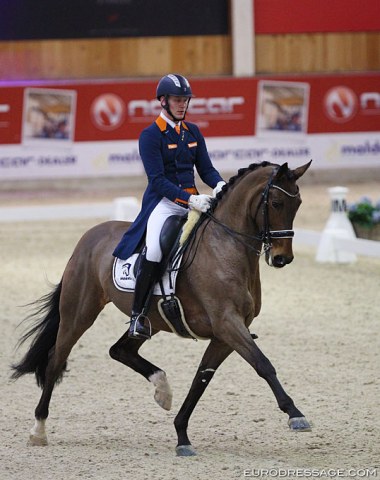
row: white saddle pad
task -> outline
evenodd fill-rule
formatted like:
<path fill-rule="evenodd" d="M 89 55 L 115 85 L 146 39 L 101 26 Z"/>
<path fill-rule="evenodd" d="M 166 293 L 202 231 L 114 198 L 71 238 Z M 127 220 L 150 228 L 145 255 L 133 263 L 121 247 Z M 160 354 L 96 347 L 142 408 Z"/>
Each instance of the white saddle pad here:
<path fill-rule="evenodd" d="M 139 254 L 134 254 L 126 260 L 115 258 L 113 266 L 113 281 L 116 288 L 122 291 L 133 292 L 135 288 L 136 279 L 134 275 L 134 266 Z M 165 293 L 169 295 L 175 292 L 175 285 L 178 272 L 177 270 L 171 272 L 166 271 L 162 279 L 164 289 Z M 152 294 L 162 296 L 160 285 L 157 283 Z M 182 256 L 177 262 L 176 269 L 180 266 Z"/>

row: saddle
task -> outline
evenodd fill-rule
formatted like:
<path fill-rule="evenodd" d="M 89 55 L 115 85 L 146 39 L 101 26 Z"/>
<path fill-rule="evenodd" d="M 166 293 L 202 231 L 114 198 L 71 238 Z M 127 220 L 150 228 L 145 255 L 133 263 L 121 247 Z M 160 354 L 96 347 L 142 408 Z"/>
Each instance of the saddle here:
<path fill-rule="evenodd" d="M 160 238 L 160 245 L 163 255 L 159 268 L 158 280 L 157 284 L 153 286 L 148 298 L 153 294 L 163 297 L 158 301 L 158 309 L 161 316 L 172 331 L 183 338 L 199 339 L 203 339 L 192 332 L 186 321 L 181 303 L 179 299 L 175 294 L 175 284 L 177 273 L 181 260 L 181 256 L 177 254 L 180 247 L 180 241 L 184 224 L 188 218 L 174 215 L 167 218 L 161 231 Z M 143 251 L 146 245 L 144 241 L 130 259 L 126 260 L 115 259 L 113 271 L 113 280 L 116 287 L 121 290 L 130 292 L 134 290 L 134 283 L 138 274 Z"/>
<path fill-rule="evenodd" d="M 187 217 L 182 217 L 178 215 L 172 215 L 166 219 L 160 234 L 160 245 L 163 256 L 159 266 L 159 279 L 163 276 L 166 271 L 168 266 L 179 246 L 179 242 L 183 226 L 186 223 Z M 143 251 L 146 245 L 144 240 L 143 244 L 139 246 L 137 253 L 138 253 L 138 257 L 134 265 L 134 273 L 136 278 L 139 269 Z"/>
<path fill-rule="evenodd" d="M 173 262 L 174 257 L 179 247 L 182 230 L 187 218 L 174 215 L 169 217 L 165 222 L 160 235 L 160 244 L 163 254 L 163 258 L 160 264 L 159 271 L 159 283 L 161 290 L 162 297 L 158 303 L 158 309 L 162 317 L 173 332 L 184 338 L 198 338 L 190 329 L 186 322 L 183 310 L 179 299 L 174 293 L 173 277 L 169 275 L 169 286 L 171 293 L 167 294 L 164 288 L 162 278 L 163 274 L 169 269 L 174 267 Z"/>

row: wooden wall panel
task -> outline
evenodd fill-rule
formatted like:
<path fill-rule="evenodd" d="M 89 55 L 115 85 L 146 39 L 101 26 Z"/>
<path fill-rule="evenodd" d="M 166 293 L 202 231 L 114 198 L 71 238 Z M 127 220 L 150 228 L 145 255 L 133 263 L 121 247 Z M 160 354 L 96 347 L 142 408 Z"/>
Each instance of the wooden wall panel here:
<path fill-rule="evenodd" d="M 55 79 L 105 78 L 159 76 L 171 71 L 193 76 L 216 75 L 228 75 L 232 73 L 231 42 L 229 36 L 218 36 L 163 37 L 150 37 L 111 39 L 34 41 L 0 42 L 0 78 L 4 80 Z"/>
<path fill-rule="evenodd" d="M 181 73 L 190 76 L 232 75 L 232 57 L 231 40 L 229 36 L 191 36 L 187 37 L 154 37 L 107 39 L 0 42 L 0 80 L 68 79 L 99 78 L 149 77 L 162 75 L 170 71 Z M 341 33 L 274 35 L 258 35 L 255 40 L 256 60 L 256 72 L 261 74 L 304 73 L 357 71 L 373 71 L 380 70 L 380 31 L 370 33 Z"/>
<path fill-rule="evenodd" d="M 289 73 L 361 71 L 371 71 L 380 70 L 380 32 L 373 33 L 342 33 L 308 34 L 276 35 L 258 35 L 255 40 L 256 58 L 256 73 Z"/>

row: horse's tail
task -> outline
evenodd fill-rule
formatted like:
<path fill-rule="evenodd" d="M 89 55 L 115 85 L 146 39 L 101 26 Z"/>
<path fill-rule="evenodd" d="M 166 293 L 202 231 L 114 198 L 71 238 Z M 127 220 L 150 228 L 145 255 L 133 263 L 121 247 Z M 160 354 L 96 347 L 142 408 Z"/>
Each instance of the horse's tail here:
<path fill-rule="evenodd" d="M 30 336 L 34 338 L 26 354 L 20 362 L 11 366 L 13 371 L 12 378 L 17 379 L 25 374 L 34 373 L 38 386 L 43 387 L 45 383 L 45 377 L 50 351 L 55 345 L 60 322 L 59 304 L 62 286 L 62 280 L 52 291 L 31 304 L 37 306 L 36 311 L 24 320 L 34 319 L 34 323 L 31 329 L 26 332 L 20 339 L 17 345 L 17 348 L 23 344 Z M 60 381 L 66 368 L 66 361 L 57 380 Z"/>

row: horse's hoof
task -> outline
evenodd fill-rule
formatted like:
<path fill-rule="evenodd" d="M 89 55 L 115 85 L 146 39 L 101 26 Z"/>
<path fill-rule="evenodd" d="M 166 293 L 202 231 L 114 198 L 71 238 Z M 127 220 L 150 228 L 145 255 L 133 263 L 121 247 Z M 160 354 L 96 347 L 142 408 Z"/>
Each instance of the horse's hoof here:
<path fill-rule="evenodd" d="M 288 421 L 289 428 L 293 431 L 298 432 L 308 432 L 312 430 L 310 423 L 307 421 L 305 417 L 293 417 L 295 418 L 290 418 Z"/>
<path fill-rule="evenodd" d="M 149 377 L 149 379 L 156 387 L 154 395 L 155 400 L 159 406 L 166 410 L 170 410 L 172 405 L 172 397 L 173 397 L 171 389 L 166 377 L 166 375 L 163 371 L 159 371 Z"/>
<path fill-rule="evenodd" d="M 29 439 L 27 443 L 28 446 L 47 446 L 48 444 L 47 437 L 45 436 L 39 437 L 32 434 L 30 434 Z"/>
<path fill-rule="evenodd" d="M 156 389 L 154 396 L 154 398 L 157 404 L 162 408 L 168 411 L 171 409 L 172 403 L 172 396 L 171 392 L 163 391 Z"/>
<path fill-rule="evenodd" d="M 176 447 L 176 452 L 177 456 L 195 456 L 197 455 L 192 445 L 181 445 Z"/>

